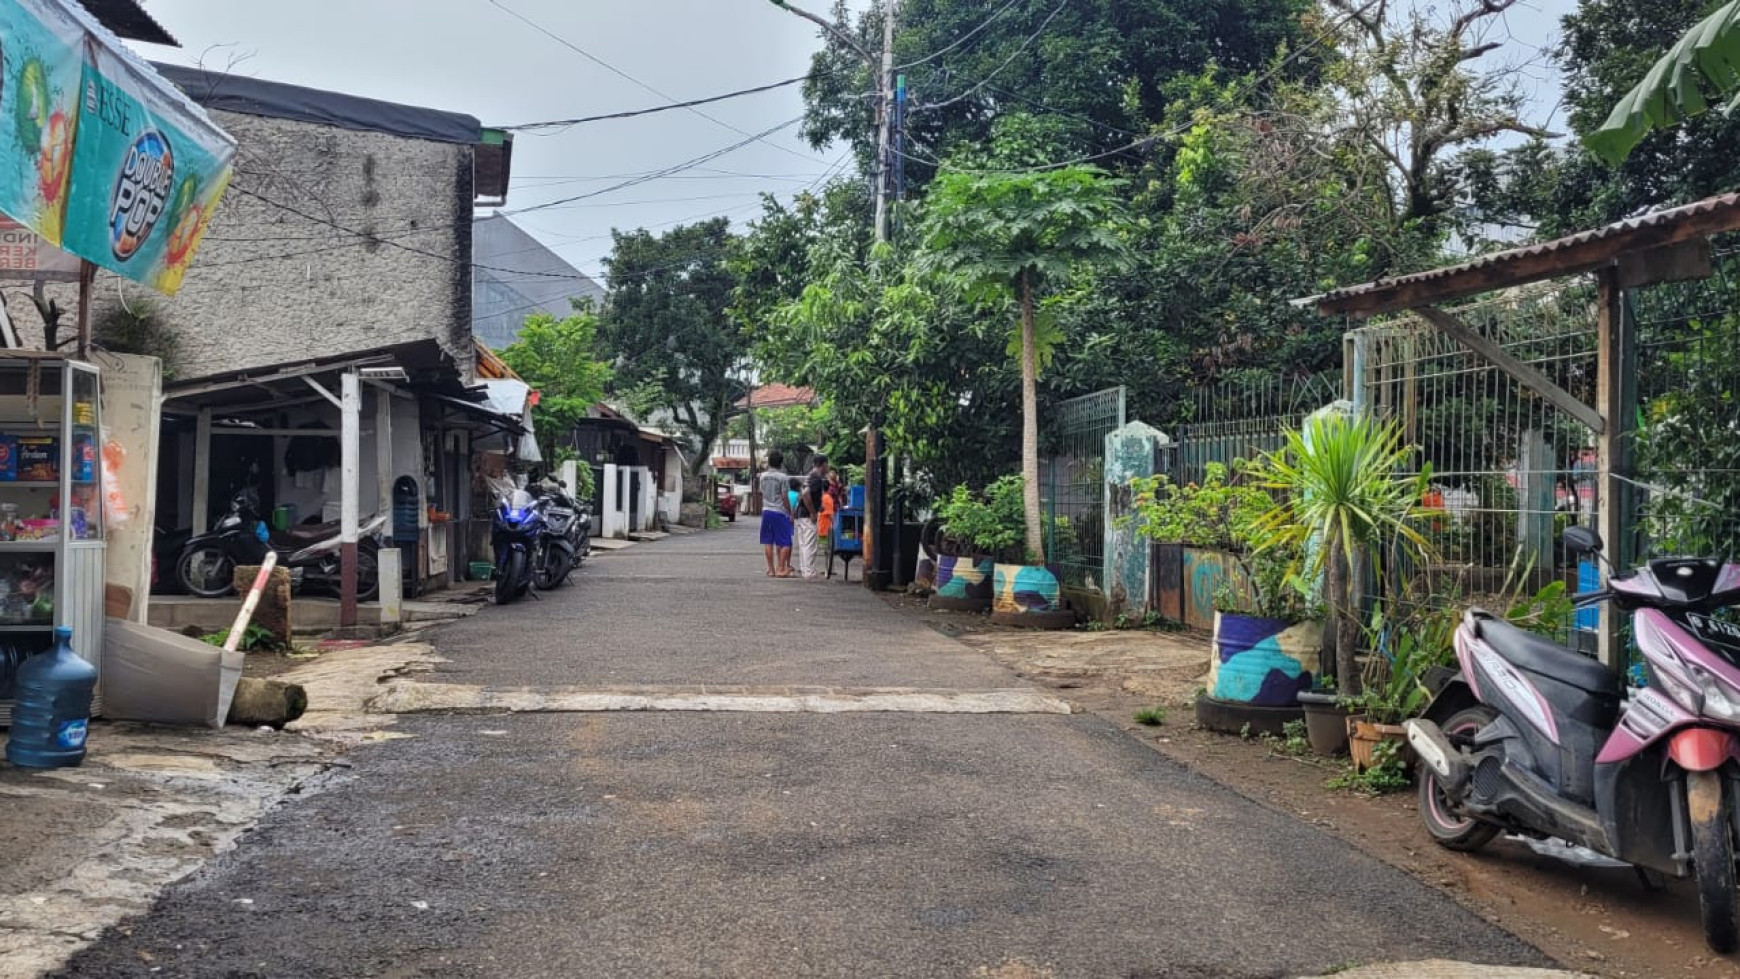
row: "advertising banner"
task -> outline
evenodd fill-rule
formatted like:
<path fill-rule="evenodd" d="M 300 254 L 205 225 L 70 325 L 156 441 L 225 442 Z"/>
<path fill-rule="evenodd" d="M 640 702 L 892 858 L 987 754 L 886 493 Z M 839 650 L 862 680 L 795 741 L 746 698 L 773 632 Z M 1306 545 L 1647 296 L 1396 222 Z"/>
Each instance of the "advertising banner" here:
<path fill-rule="evenodd" d="M 0 0 L 0 211 L 47 241 L 80 258 L 168 294 L 176 292 L 230 177 L 235 144 L 200 108 L 124 48 L 70 0 Z"/>
<path fill-rule="evenodd" d="M 96 48 L 85 66 L 63 247 L 98 265 L 166 293 L 175 293 L 229 179 L 234 146 L 226 135 L 186 109 L 177 89 L 145 69 L 136 68 L 105 48 Z"/>
<path fill-rule="evenodd" d="M 0 280 L 22 280 L 75 281 L 79 278 L 80 259 L 50 244 L 34 232 L 4 216 L 0 216 Z"/>
<path fill-rule="evenodd" d="M 53 245 L 60 244 L 84 63 L 85 28 L 58 0 L 0 0 L 0 145 L 0 210 Z"/>

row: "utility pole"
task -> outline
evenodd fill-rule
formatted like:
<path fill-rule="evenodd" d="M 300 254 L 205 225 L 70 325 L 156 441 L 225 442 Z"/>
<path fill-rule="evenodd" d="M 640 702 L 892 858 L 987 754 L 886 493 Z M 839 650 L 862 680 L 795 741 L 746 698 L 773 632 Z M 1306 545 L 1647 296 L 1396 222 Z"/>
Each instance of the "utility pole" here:
<path fill-rule="evenodd" d="M 892 149 L 895 120 L 895 81 L 893 53 L 897 0 L 885 0 L 883 48 L 877 81 L 879 94 L 875 200 L 875 235 L 879 244 L 889 241 L 889 197 L 893 158 Z M 876 591 L 886 588 L 896 576 L 892 560 L 889 573 L 883 573 L 880 549 L 892 543 L 880 539 L 887 522 L 887 461 L 884 456 L 885 440 L 878 426 L 873 423 L 866 430 L 866 510 L 863 537 L 864 572 L 860 575 L 866 587 Z M 898 542 L 899 530 L 896 526 L 894 536 Z"/>
<path fill-rule="evenodd" d="M 884 41 L 877 83 L 880 96 L 878 100 L 878 114 L 877 165 L 875 195 L 875 231 L 877 242 L 886 242 L 889 238 L 888 202 L 893 158 L 891 151 L 895 110 L 893 55 L 896 9 L 896 0 L 887 0 L 884 18 Z"/>
<path fill-rule="evenodd" d="M 886 243 L 890 237 L 890 181 L 895 171 L 896 83 L 893 51 L 898 0 L 884 0 L 883 46 L 879 61 L 852 37 L 820 16 L 793 6 L 786 0 L 768 0 L 774 5 L 814 23 L 857 55 L 869 67 L 877 72 L 876 157 L 874 170 L 875 234 L 877 243 Z M 863 583 L 875 591 L 887 587 L 894 575 L 879 570 L 878 543 L 887 515 L 887 463 L 883 452 L 886 442 L 875 423 L 866 428 L 866 497 L 862 543 Z"/>

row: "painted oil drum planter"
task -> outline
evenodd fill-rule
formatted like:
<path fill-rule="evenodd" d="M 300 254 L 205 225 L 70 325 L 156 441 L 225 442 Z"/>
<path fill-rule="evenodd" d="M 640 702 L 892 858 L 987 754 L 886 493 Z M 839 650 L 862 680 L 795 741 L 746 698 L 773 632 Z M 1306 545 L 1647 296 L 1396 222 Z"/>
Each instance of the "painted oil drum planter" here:
<path fill-rule="evenodd" d="M 1224 613 L 1216 613 L 1212 654 L 1207 687 L 1209 696 L 1221 701 L 1259 706 L 1295 708 L 1300 693 L 1311 689 L 1314 674 L 1318 671 L 1322 639 L 1321 624 L 1313 622 L 1290 624 L 1284 620 Z"/>
<path fill-rule="evenodd" d="M 1055 574 L 1046 566 L 997 563 L 995 569 L 992 620 L 1000 624 L 1021 627 L 1047 629 L 1071 628 L 1074 624 L 1074 614 L 1063 602 L 1061 585 Z"/>
<path fill-rule="evenodd" d="M 994 563 L 990 557 L 973 556 L 969 557 L 939 555 L 936 560 L 935 589 L 928 602 L 930 608 L 957 611 L 986 611 L 992 605 L 992 579 Z"/>

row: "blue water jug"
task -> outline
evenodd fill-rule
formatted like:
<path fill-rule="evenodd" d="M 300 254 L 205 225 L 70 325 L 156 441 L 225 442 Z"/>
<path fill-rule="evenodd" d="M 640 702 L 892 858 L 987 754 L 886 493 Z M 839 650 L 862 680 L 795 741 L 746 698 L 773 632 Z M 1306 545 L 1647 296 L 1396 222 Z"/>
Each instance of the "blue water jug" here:
<path fill-rule="evenodd" d="M 15 676 L 15 700 L 6 751 L 7 760 L 16 766 L 30 768 L 52 768 L 76 766 L 83 761 L 91 706 L 98 673 L 95 667 L 76 654 L 70 646 L 71 629 L 57 626 L 53 649 L 29 658 L 17 668 Z"/>

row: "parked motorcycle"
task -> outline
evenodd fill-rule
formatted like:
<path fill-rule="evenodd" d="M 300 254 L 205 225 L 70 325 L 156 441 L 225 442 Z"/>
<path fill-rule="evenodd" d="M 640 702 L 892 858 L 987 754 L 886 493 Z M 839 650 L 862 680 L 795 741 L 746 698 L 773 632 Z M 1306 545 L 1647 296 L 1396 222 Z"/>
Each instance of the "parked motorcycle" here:
<path fill-rule="evenodd" d="M 338 595 L 342 587 L 340 524 L 336 522 L 299 525 L 280 532 L 270 532 L 259 511 L 258 494 L 246 488 L 233 497 L 229 511 L 208 533 L 190 538 L 182 548 L 176 564 L 176 578 L 187 594 L 207 598 L 223 597 L 234 592 L 233 573 L 238 565 L 259 565 L 269 550 L 278 553 L 278 565 L 289 570 L 294 590 L 311 585 Z M 383 514 L 369 518 L 359 526 L 357 569 L 357 597 L 361 602 L 376 598 L 379 588 L 378 553 L 388 517 Z"/>
<path fill-rule="evenodd" d="M 534 561 L 546 525 L 544 509 L 526 489 L 517 488 L 499 497 L 492 519 L 491 539 L 495 557 L 495 600 L 497 604 L 506 604 L 534 589 Z"/>
<path fill-rule="evenodd" d="M 1634 865 L 1647 884 L 1659 885 L 1659 874 L 1696 878 L 1706 941 L 1718 953 L 1732 952 L 1740 941 L 1734 852 L 1740 799 L 1740 627 L 1717 613 L 1740 604 L 1740 566 L 1711 558 L 1671 558 L 1610 576 L 1606 588 L 1576 596 L 1579 606 L 1610 599 L 1617 610 L 1630 613 L 1647 683 L 1625 699 L 1620 677 L 1593 660 L 1478 609 L 1468 610 L 1454 638 L 1461 672 L 1443 684 L 1423 717 L 1406 723 L 1408 741 L 1420 756 L 1419 809 L 1426 828 L 1438 844 L 1454 850 L 1477 850 L 1503 831 L 1563 840 Z M 1603 542 L 1592 530 L 1574 526 L 1564 533 L 1567 549 L 1600 557 Z"/>
<path fill-rule="evenodd" d="M 566 483 L 558 483 L 542 490 L 542 495 L 537 498 L 537 505 L 542 508 L 545 526 L 533 559 L 535 586 L 541 590 L 552 590 L 564 583 L 574 569 L 580 566 L 589 554 L 591 519 L 589 508 L 577 502 L 565 492 Z"/>

